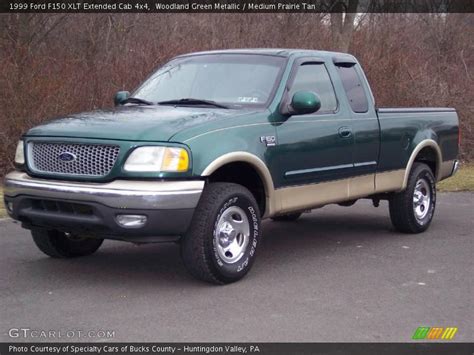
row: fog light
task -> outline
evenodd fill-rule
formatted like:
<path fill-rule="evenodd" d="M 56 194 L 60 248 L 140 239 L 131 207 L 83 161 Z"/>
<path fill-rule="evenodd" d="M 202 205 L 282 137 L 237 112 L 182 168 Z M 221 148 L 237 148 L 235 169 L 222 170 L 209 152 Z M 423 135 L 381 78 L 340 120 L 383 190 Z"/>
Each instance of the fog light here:
<path fill-rule="evenodd" d="M 8 201 L 7 203 L 6 201 L 6 206 L 7 210 L 9 213 L 13 213 L 13 202 Z"/>
<path fill-rule="evenodd" d="M 147 217 L 143 215 L 127 215 L 123 214 L 121 215 L 117 215 L 116 218 L 117 223 L 121 226 L 125 228 L 139 228 L 145 225 L 147 221 Z"/>

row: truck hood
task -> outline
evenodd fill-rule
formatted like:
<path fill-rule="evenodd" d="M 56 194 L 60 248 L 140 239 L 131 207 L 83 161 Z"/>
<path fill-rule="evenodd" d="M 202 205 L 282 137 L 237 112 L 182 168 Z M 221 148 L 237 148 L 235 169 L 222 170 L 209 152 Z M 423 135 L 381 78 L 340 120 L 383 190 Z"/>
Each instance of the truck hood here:
<path fill-rule="evenodd" d="M 168 141 L 178 132 L 213 121 L 237 116 L 247 111 L 228 109 L 192 107 L 157 106 L 123 106 L 115 109 L 95 111 L 76 114 L 62 118 L 56 119 L 31 129 L 27 132 L 27 136 L 68 137 L 138 141 Z"/>

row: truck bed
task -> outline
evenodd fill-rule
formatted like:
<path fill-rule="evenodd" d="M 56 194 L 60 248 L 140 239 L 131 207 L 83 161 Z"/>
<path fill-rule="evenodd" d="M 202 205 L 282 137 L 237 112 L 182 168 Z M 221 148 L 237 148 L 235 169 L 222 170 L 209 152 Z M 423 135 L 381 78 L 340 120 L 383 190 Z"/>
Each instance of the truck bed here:
<path fill-rule="evenodd" d="M 449 161 L 456 158 L 458 150 L 458 137 L 459 133 L 458 124 L 458 117 L 455 109 L 442 107 L 440 108 L 381 108 L 377 109 L 377 114 L 379 118 L 380 130 L 380 146 L 378 171 L 387 171 L 399 169 L 406 166 L 411 154 L 413 150 L 421 141 L 428 140 L 433 140 L 438 144 L 441 150 L 442 161 Z"/>

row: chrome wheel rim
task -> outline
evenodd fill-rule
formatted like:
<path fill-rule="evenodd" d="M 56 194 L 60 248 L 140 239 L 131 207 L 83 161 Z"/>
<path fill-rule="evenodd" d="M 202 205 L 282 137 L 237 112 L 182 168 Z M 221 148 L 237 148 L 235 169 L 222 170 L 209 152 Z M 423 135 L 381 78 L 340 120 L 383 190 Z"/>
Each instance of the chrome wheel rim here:
<path fill-rule="evenodd" d="M 246 213 L 239 207 L 235 206 L 231 206 L 223 212 L 218 221 L 214 234 L 214 240 L 219 257 L 226 263 L 231 264 L 236 262 L 241 259 L 244 254 L 249 242 L 250 232 L 250 225 Z"/>
<path fill-rule="evenodd" d="M 431 201 L 431 191 L 429 183 L 423 178 L 420 178 L 416 183 L 413 196 L 413 207 L 416 219 L 419 221 L 423 220 L 429 212 Z"/>

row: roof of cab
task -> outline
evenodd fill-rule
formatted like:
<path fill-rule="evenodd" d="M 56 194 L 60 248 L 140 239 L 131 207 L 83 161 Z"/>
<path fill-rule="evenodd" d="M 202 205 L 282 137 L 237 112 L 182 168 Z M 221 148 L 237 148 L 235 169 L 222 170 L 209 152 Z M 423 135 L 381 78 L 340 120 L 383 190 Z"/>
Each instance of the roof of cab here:
<path fill-rule="evenodd" d="M 178 56 L 179 57 L 195 55 L 227 54 L 251 54 L 270 55 L 275 56 L 288 57 L 293 55 L 298 56 L 317 56 L 324 59 L 332 58 L 337 57 L 341 57 L 350 59 L 355 60 L 355 57 L 347 53 L 326 51 L 319 50 L 299 49 L 292 49 L 270 48 L 245 48 L 243 49 L 231 49 L 219 50 L 205 51 L 189 53 Z"/>

